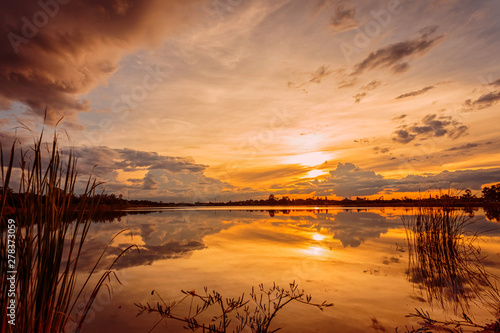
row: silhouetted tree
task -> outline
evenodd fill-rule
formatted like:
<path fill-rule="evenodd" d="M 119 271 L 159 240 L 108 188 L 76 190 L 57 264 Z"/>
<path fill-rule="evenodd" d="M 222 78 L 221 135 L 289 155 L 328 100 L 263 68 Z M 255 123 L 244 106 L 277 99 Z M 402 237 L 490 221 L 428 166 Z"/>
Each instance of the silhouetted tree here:
<path fill-rule="evenodd" d="M 461 199 L 468 200 L 472 199 L 473 195 L 472 197 L 472 191 L 470 189 L 466 189 L 464 194 L 461 197 Z"/>
<path fill-rule="evenodd" d="M 492 185 L 491 187 L 487 187 L 487 186 L 482 189 L 482 191 L 484 199 L 488 200 L 489 201 L 500 201 L 500 183 L 498 184 Z"/>

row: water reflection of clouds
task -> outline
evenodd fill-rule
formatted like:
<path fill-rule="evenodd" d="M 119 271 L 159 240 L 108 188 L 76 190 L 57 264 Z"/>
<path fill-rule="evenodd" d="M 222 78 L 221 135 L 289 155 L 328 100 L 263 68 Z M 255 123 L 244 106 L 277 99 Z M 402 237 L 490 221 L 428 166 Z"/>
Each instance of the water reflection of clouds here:
<path fill-rule="evenodd" d="M 208 235 L 217 233 L 224 229 L 230 228 L 233 224 L 229 223 L 221 223 L 219 216 L 210 212 L 201 212 L 197 214 L 191 214 L 188 223 L 184 218 L 181 211 L 169 211 L 167 212 L 153 212 L 147 215 L 131 215 L 121 218 L 121 222 L 103 223 L 93 224 L 86 240 L 84 255 L 80 259 L 80 269 L 85 270 L 92 268 L 95 262 L 109 241 L 118 233 L 125 229 L 129 230 L 117 238 L 108 249 L 100 267 L 105 268 L 109 266 L 116 256 L 129 245 L 135 244 L 139 246 L 140 251 L 130 251 L 118 261 L 115 267 L 120 268 L 143 265 L 150 265 L 155 261 L 188 256 L 194 251 L 204 248 L 203 238 Z"/>
<path fill-rule="evenodd" d="M 109 264 L 127 245 L 136 244 L 140 246 L 140 253 L 130 252 L 118 262 L 117 268 L 152 264 L 154 261 L 188 256 L 194 251 L 205 248 L 204 238 L 209 235 L 216 234 L 237 225 L 248 225 L 252 224 L 252 228 L 243 228 L 238 236 L 247 240 L 266 241 L 290 245 L 313 241 L 312 235 L 320 233 L 327 236 L 325 242 L 331 237 L 341 243 L 343 247 L 358 247 L 368 240 L 378 238 L 392 229 L 402 228 L 402 223 L 398 212 L 384 211 L 332 210 L 292 211 L 276 211 L 271 218 L 266 210 L 247 211 L 243 210 L 220 210 L 190 211 L 174 210 L 156 211 L 149 214 L 140 214 L 128 215 L 119 222 L 93 224 L 85 247 L 86 253 L 81 259 L 81 269 L 91 268 L 96 259 L 112 237 L 122 230 L 128 228 L 127 237 L 120 237 L 118 242 L 114 242 L 108 250 L 109 255 L 104 264 Z M 498 225 L 482 217 L 475 217 L 476 222 L 468 228 L 472 231 L 492 229 Z M 500 227 L 487 233 L 494 236 L 500 235 Z"/>
<path fill-rule="evenodd" d="M 199 241 L 190 241 L 185 243 L 181 243 L 177 241 L 170 241 L 159 246 L 150 245 L 140 246 L 140 252 L 132 251 L 120 259 L 115 266 L 117 268 L 123 268 L 136 266 L 151 265 L 153 262 L 166 259 L 171 259 L 183 257 L 192 252 L 198 250 L 205 248 L 204 244 Z"/>
<path fill-rule="evenodd" d="M 163 295 L 176 295 L 179 289 L 189 290 L 206 286 L 219 290 L 240 291 L 258 283 L 275 281 L 282 284 L 296 280 L 307 290 L 313 292 L 315 297 L 324 292 L 336 305 L 336 318 L 350 318 L 341 323 L 357 323 L 342 331 L 358 332 L 381 327 L 373 323 L 370 329 L 370 318 L 376 315 L 379 321 L 389 332 L 390 320 L 403 317 L 414 308 L 423 306 L 427 300 L 417 293 L 405 272 L 408 264 L 408 253 L 394 246 L 394 241 L 403 244 L 406 236 L 401 219 L 402 214 L 411 214 L 411 210 L 394 209 L 359 211 L 338 209 L 302 211 L 275 211 L 272 217 L 267 210 L 247 211 L 243 210 L 219 211 L 159 211 L 146 215 L 129 215 L 121 218 L 121 222 L 101 223 L 92 226 L 90 242 L 95 257 L 114 234 L 124 228 L 129 228 L 131 234 L 125 233 L 114 242 L 109 259 L 114 259 L 119 250 L 132 243 L 140 244 L 140 255 L 133 251 L 119 261 L 118 266 L 136 277 L 120 304 L 143 299 L 152 292 L 150 288 L 158 288 Z M 478 216 L 478 223 L 469 228 L 489 228 L 498 225 Z M 133 309 L 120 316 L 132 318 L 136 314 Z M 498 248 L 498 240 L 491 244 L 491 252 Z M 297 313 L 297 321 L 305 320 L 302 313 Z M 88 265 L 92 265 L 94 261 L 88 260 Z M 394 304 L 402 305 L 395 308 Z"/>
<path fill-rule="evenodd" d="M 344 212 L 340 212 L 331 223 L 330 229 L 334 234 L 334 238 L 339 239 L 342 243 L 344 247 L 350 246 L 353 247 L 359 247 L 365 240 L 372 238 L 378 238 L 383 234 L 388 232 L 389 228 L 396 228 L 401 226 L 401 222 L 397 221 L 389 220 L 384 217 L 372 212 L 362 212 L 358 213 Z"/>
<path fill-rule="evenodd" d="M 319 213 L 314 215 L 314 217 L 306 219 L 304 216 L 273 216 L 272 221 L 276 224 L 286 224 L 295 223 L 295 227 L 306 229 L 314 228 L 315 230 L 333 234 L 333 238 L 339 240 L 344 247 L 358 247 L 366 240 L 372 238 L 379 238 L 382 234 L 387 233 L 390 228 L 396 228 L 403 227 L 400 218 L 394 219 L 385 217 L 373 212 L 354 212 L 350 210 L 348 211 L 334 211 L 331 213 Z"/>

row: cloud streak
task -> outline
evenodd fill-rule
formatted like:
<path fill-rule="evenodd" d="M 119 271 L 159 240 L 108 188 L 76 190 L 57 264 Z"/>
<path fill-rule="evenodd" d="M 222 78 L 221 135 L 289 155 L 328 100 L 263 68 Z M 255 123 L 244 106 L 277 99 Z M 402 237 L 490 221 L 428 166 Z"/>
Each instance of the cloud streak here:
<path fill-rule="evenodd" d="M 352 96 L 355 100 L 355 104 L 359 103 L 361 100 L 367 96 L 369 91 L 375 90 L 377 88 L 382 84 L 381 82 L 377 80 L 374 80 L 372 81 L 366 85 L 361 87 L 356 95 Z"/>
<path fill-rule="evenodd" d="M 288 83 L 288 88 L 292 88 L 302 90 L 305 92 L 308 92 L 303 88 L 306 86 L 313 83 L 316 84 L 320 84 L 322 81 L 324 79 L 331 75 L 334 71 L 329 69 L 329 67 L 325 65 L 321 65 L 316 71 L 307 73 L 305 74 L 309 75 L 309 79 L 308 80 L 298 84 L 290 81 Z"/>
<path fill-rule="evenodd" d="M 453 140 L 461 137 L 467 134 L 468 127 L 462 123 L 453 119 L 451 116 L 441 116 L 439 117 L 435 114 L 431 114 L 424 117 L 419 123 L 415 123 L 412 125 L 401 125 L 397 130 L 393 132 L 393 136 L 392 140 L 395 142 L 406 144 L 416 139 L 417 137 L 423 140 L 435 137 L 441 137 L 445 136 Z"/>
<path fill-rule="evenodd" d="M 492 106 L 496 104 L 500 101 L 500 91 L 495 91 L 485 94 L 481 95 L 478 99 L 474 100 L 469 99 L 464 102 L 465 111 L 475 111 L 480 110 L 491 107 Z"/>
<path fill-rule="evenodd" d="M 407 93 L 405 93 L 396 97 L 395 99 L 402 99 L 421 95 L 434 88 L 434 86 L 428 86 L 416 91 L 412 91 Z"/>
<path fill-rule="evenodd" d="M 337 3 L 334 13 L 330 19 L 330 23 L 333 29 L 340 32 L 350 30 L 355 28 L 359 25 L 355 17 L 356 15 L 356 7 L 351 5 L 350 7 L 346 6 L 346 3 Z"/>
<path fill-rule="evenodd" d="M 406 71 L 409 67 L 408 61 L 415 57 L 422 56 L 438 43 L 443 37 L 443 35 L 435 35 L 436 27 L 428 27 L 422 31 L 420 36 L 410 40 L 389 45 L 381 48 L 376 51 L 372 52 L 362 61 L 355 66 L 354 71 L 351 75 L 358 75 L 364 72 L 378 68 L 384 68 L 388 67 L 395 73 L 400 73 Z"/>

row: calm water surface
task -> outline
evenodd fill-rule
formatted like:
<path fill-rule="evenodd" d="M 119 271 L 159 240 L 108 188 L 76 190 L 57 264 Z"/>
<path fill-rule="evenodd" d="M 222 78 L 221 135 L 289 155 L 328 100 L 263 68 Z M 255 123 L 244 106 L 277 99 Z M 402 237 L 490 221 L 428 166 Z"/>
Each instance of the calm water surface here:
<path fill-rule="evenodd" d="M 117 232 L 128 228 L 113 241 L 106 258 L 108 264 L 123 248 L 136 243 L 140 249 L 121 258 L 116 267 L 122 286 L 113 279 L 111 299 L 106 289 L 102 291 L 91 310 L 83 332 L 148 332 L 160 318 L 154 314 L 146 314 L 136 317 L 138 310 L 134 303 L 157 303 L 158 295 L 150 295 L 154 288 L 166 302 L 182 298 L 181 289 L 203 292 L 203 286 L 220 291 L 224 297 L 237 297 L 244 291 L 247 296 L 253 286 L 278 284 L 284 286 L 295 280 L 317 303 L 326 300 L 335 304 L 323 311 L 297 303 L 283 309 L 275 320 L 273 328 L 283 327 L 283 332 L 394 332 L 395 328 L 418 327 L 419 319 L 405 317 L 417 308 L 426 310 L 439 319 L 456 319 L 452 303 L 444 309 L 428 301 L 422 286 L 407 275 L 409 259 L 407 239 L 401 216 L 411 214 L 411 210 L 400 208 L 371 209 L 313 208 L 288 208 L 270 211 L 260 207 L 239 207 L 235 209 L 223 208 L 203 209 L 170 209 L 139 212 L 93 224 L 81 264 L 82 274 L 91 268 L 102 249 Z M 487 269 L 497 274 L 500 261 L 500 231 L 498 222 L 488 221 L 480 210 L 468 230 L 484 230 L 479 240 L 483 255 L 488 255 L 484 263 Z M 488 307 L 471 303 L 470 312 L 478 322 L 489 322 L 492 316 Z M 183 332 L 182 324 L 167 319 L 160 323 L 152 332 Z"/>

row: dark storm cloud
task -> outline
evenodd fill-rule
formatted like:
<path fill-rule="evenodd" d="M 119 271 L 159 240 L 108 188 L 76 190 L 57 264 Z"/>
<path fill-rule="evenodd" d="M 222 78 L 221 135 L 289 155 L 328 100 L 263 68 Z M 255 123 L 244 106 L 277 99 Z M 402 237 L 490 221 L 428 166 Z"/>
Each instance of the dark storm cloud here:
<path fill-rule="evenodd" d="M 421 35 L 419 37 L 409 40 L 389 45 L 372 52 L 362 61 L 356 65 L 354 70 L 353 75 L 357 75 L 362 73 L 365 71 L 377 68 L 390 67 L 395 73 L 403 72 L 409 68 L 408 60 L 415 57 L 420 56 L 426 53 L 442 39 L 444 35 L 435 35 L 436 27 L 430 27 L 421 31 Z"/>
<path fill-rule="evenodd" d="M 412 91 L 407 93 L 402 94 L 395 98 L 396 99 L 401 99 L 405 98 L 410 97 L 421 95 L 434 88 L 434 86 L 428 86 L 416 91 Z"/>
<path fill-rule="evenodd" d="M 0 98 L 5 106 L 13 102 L 20 102 L 28 106 L 30 111 L 40 115 L 48 108 L 48 120 L 52 123 L 62 116 L 72 119 L 78 112 L 90 110 L 88 101 L 79 99 L 79 95 L 86 93 L 106 80 L 115 71 L 122 56 L 139 48 L 151 46 L 161 41 L 164 34 L 171 30 L 183 27 L 195 11 L 193 4 L 198 1 L 165 0 L 78 0 L 16 1 L 8 0 L 0 2 L 0 83 Z"/>
<path fill-rule="evenodd" d="M 393 134 L 393 141 L 405 144 L 414 140 L 418 137 L 425 139 L 435 137 L 441 137 L 445 136 L 451 139 L 456 139 L 467 134 L 468 127 L 448 116 L 442 116 L 438 117 L 435 113 L 424 117 L 419 123 L 415 123 L 412 125 L 401 125 Z"/>

